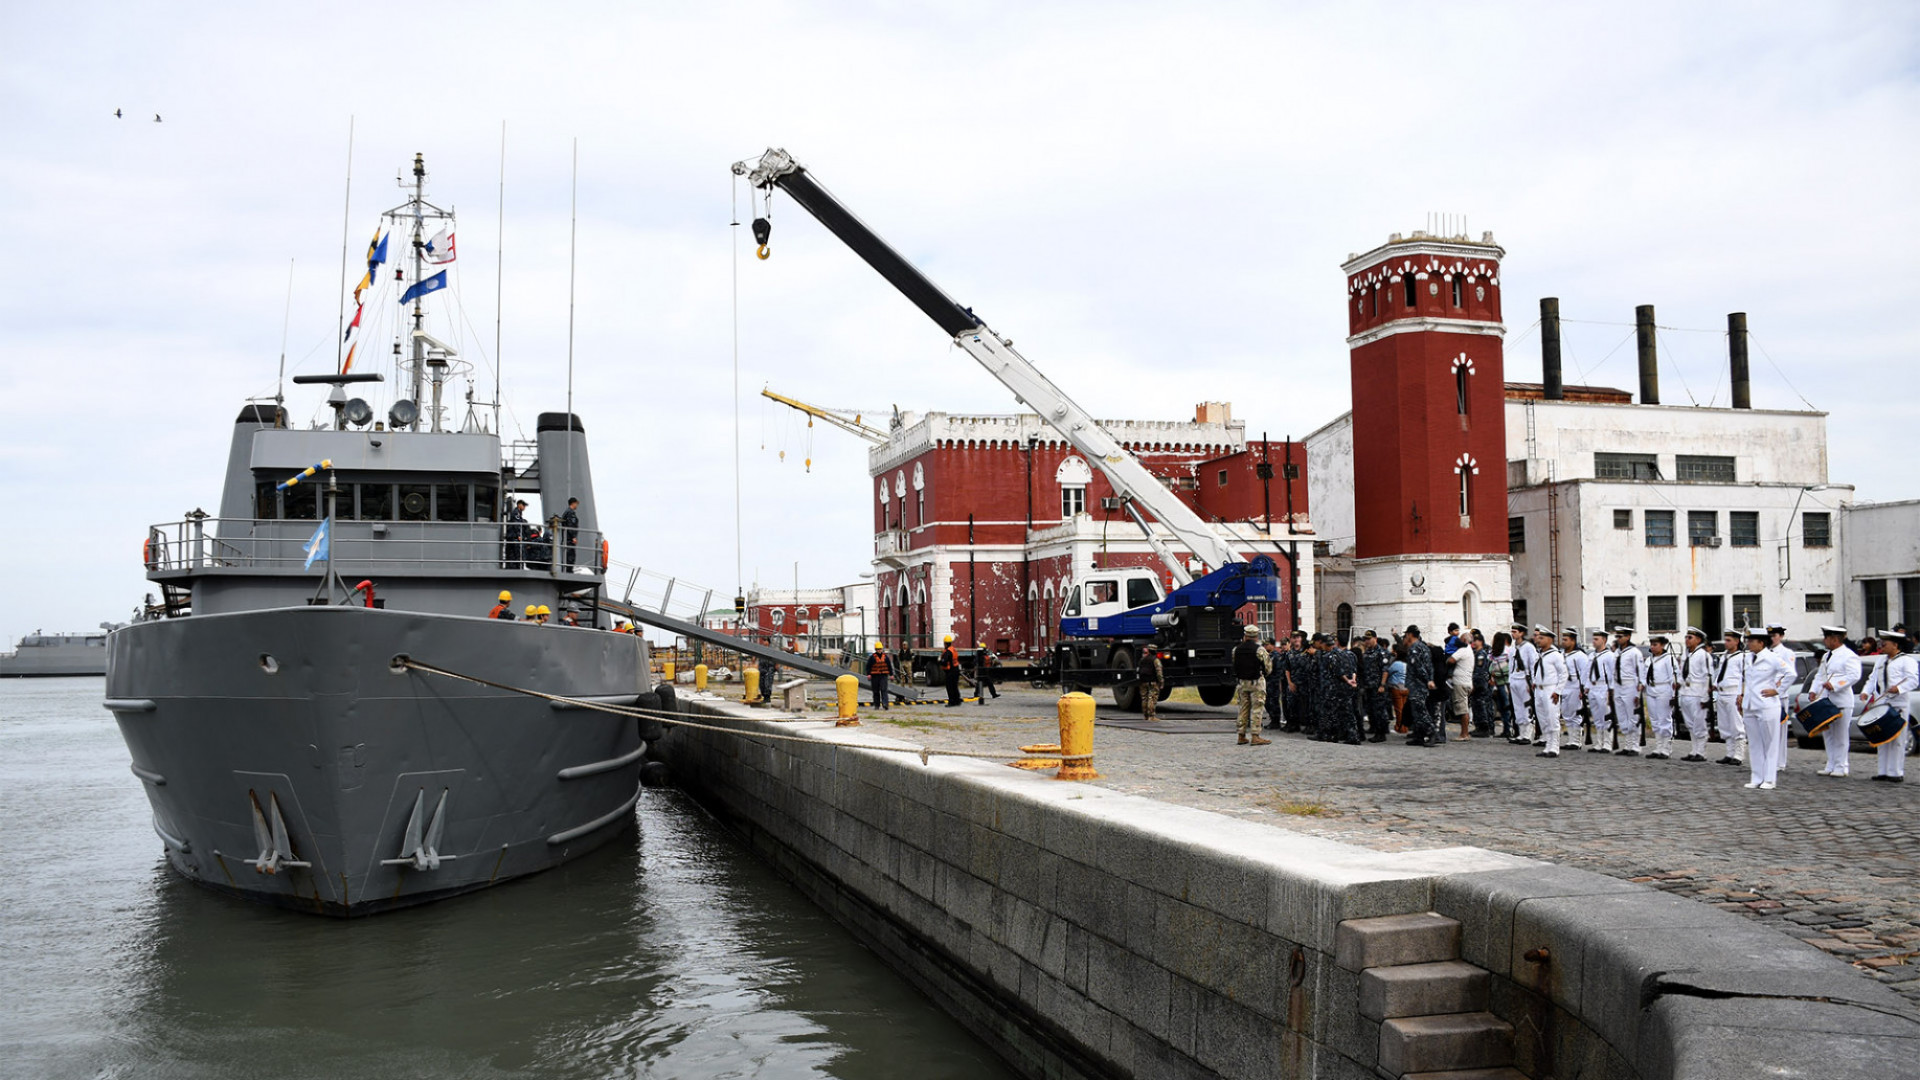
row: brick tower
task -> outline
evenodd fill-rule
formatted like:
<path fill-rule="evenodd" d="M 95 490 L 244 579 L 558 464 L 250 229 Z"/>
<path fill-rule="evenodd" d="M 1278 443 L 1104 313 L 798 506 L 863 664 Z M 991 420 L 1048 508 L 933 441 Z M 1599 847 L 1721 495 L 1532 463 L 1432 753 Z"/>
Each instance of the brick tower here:
<path fill-rule="evenodd" d="M 1492 632 L 1511 620 L 1511 567 L 1507 552 L 1506 427 L 1499 264 L 1504 252 L 1487 232 L 1476 242 L 1463 235 L 1442 237 L 1414 231 L 1344 263 L 1349 287 L 1355 530 L 1355 623 L 1385 629 L 1418 623 L 1433 642 L 1450 621 Z"/>

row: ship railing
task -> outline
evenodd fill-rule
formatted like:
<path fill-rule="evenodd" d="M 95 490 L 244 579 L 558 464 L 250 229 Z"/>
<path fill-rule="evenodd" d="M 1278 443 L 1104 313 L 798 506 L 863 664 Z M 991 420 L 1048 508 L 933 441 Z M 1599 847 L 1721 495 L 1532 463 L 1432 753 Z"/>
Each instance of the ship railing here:
<path fill-rule="evenodd" d="M 328 540 L 330 556 L 340 572 L 473 572 L 511 570 L 546 573 L 556 577 L 599 577 L 603 572 L 603 532 L 587 529 L 549 530 L 530 523 L 506 522 L 376 521 L 334 519 Z M 151 526 L 142 554 L 150 573 L 160 577 L 213 572 L 300 571 L 308 567 L 308 550 L 321 524 L 315 520 L 194 518 Z"/>

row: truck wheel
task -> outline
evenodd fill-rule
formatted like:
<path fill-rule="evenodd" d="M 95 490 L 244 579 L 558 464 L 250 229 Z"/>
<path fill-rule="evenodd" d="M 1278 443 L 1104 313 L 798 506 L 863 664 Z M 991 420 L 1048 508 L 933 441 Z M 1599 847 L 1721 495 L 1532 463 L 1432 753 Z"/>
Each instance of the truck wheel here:
<path fill-rule="evenodd" d="M 1204 703 L 1210 706 L 1224 706 L 1233 702 L 1235 694 L 1235 687 L 1219 685 L 1203 685 L 1198 688 L 1199 695 Z"/>
<path fill-rule="evenodd" d="M 1170 697 L 1173 689 L 1171 684 L 1163 683 L 1158 693 L 1157 700 L 1164 701 Z"/>
<path fill-rule="evenodd" d="M 1115 647 L 1109 659 L 1109 667 L 1121 673 L 1121 681 L 1113 686 L 1113 696 L 1116 707 L 1127 712 L 1139 711 L 1141 707 L 1139 684 L 1131 680 L 1136 664 L 1133 651 L 1125 646 Z"/>
<path fill-rule="evenodd" d="M 1062 694 L 1086 692 L 1088 687 L 1076 682 L 1074 676 L 1078 665 L 1077 654 L 1071 650 L 1063 650 L 1060 654 L 1060 686 Z"/>

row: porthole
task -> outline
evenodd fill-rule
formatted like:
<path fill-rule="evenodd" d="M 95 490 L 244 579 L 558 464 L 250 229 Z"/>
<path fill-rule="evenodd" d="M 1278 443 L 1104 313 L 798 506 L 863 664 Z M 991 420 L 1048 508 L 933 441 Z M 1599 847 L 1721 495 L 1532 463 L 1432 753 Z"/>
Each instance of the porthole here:
<path fill-rule="evenodd" d="M 261 668 L 266 674 L 271 675 L 277 674 L 280 669 L 277 659 L 270 654 L 263 653 L 259 655 L 258 661 Z"/>

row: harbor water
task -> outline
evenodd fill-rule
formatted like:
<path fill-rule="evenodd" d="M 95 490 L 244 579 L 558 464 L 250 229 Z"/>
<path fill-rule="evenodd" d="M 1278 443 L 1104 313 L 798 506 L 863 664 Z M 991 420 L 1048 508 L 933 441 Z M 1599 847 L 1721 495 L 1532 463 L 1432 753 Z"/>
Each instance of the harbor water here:
<path fill-rule="evenodd" d="M 1009 1075 L 990 1052 L 766 867 L 689 799 L 673 791 L 644 792 L 635 830 L 598 852 L 540 876 L 436 904 L 349 922 L 288 913 L 216 894 L 178 879 L 165 866 L 143 792 L 95 678 L 0 681 L 0 1062 L 7 1077 L 688 1077 L 997 1078 Z"/>

